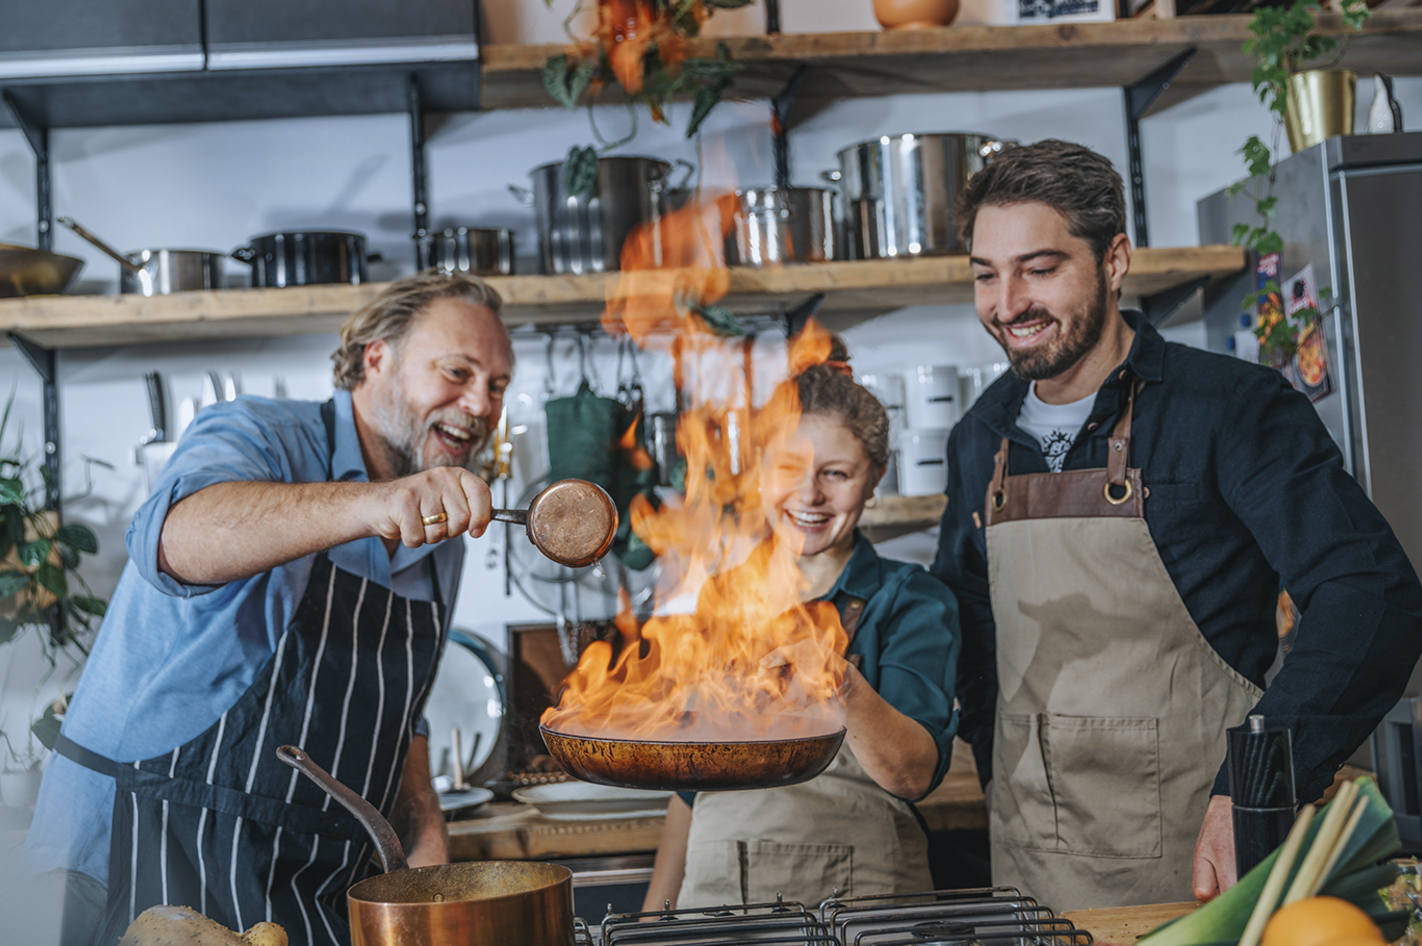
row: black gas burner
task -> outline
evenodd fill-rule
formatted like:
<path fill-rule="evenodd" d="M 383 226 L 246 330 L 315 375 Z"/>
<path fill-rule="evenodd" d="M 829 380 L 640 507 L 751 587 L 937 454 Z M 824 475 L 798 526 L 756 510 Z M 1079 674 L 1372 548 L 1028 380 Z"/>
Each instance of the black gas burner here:
<path fill-rule="evenodd" d="M 742 906 L 681 909 L 646 913 L 610 914 L 595 931 L 579 921 L 575 946 L 878 946 L 1091 946 L 1092 936 L 1013 888 L 931 891 L 917 894 L 828 899 L 812 910 L 797 902 L 781 901 Z"/>

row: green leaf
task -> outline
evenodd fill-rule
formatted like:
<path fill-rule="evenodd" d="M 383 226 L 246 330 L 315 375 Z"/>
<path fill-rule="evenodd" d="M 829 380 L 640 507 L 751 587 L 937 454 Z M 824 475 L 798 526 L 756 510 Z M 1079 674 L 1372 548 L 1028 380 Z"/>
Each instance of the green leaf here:
<path fill-rule="evenodd" d="M 6 528 L 10 545 L 17 546 L 24 542 L 25 528 L 25 520 L 23 510 L 18 504 L 5 507 Z"/>
<path fill-rule="evenodd" d="M 30 585 L 30 579 L 24 573 L 12 570 L 0 572 L 0 600 L 12 597 Z"/>
<path fill-rule="evenodd" d="M 1237 223 L 1232 227 L 1232 242 L 1236 245 L 1241 245 L 1249 233 L 1251 228 L 1247 224 Z"/>
<path fill-rule="evenodd" d="M 720 305 L 706 305 L 695 307 L 694 311 L 702 317 L 712 331 L 719 335 L 737 337 L 744 336 L 748 333 L 731 311 Z"/>
<path fill-rule="evenodd" d="M 8 643 L 15 638 L 22 629 L 24 625 L 17 620 L 8 618 L 0 617 L 0 644 Z"/>
<path fill-rule="evenodd" d="M 31 725 L 31 731 L 46 749 L 53 749 L 61 730 L 61 721 L 52 704 L 47 708 L 42 716 Z"/>
<path fill-rule="evenodd" d="M 598 168 L 598 153 L 594 147 L 580 147 L 575 145 L 570 150 L 565 160 L 564 171 L 564 190 L 568 196 L 583 196 L 592 194 L 596 187 Z"/>
<path fill-rule="evenodd" d="M 579 99 L 586 90 L 599 65 L 597 58 L 586 59 L 574 65 L 565 54 L 548 58 L 543 75 L 545 89 L 551 97 L 568 108 L 576 108 Z"/>
<path fill-rule="evenodd" d="M 0 506 L 9 505 L 19 505 L 25 502 L 25 493 L 21 481 L 17 479 L 0 479 Z"/>
<path fill-rule="evenodd" d="M 36 577 L 41 586 L 58 596 L 62 598 L 67 596 L 68 592 L 67 581 L 64 570 L 60 567 L 45 563 L 39 567 L 36 573 Z"/>
<path fill-rule="evenodd" d="M 93 554 L 98 553 L 98 544 L 96 536 L 89 527 L 80 523 L 69 523 L 60 527 L 55 536 L 56 540 L 61 543 L 70 546 L 78 552 Z"/>
<path fill-rule="evenodd" d="M 727 82 L 745 68 L 742 64 L 727 59 L 699 57 L 686 60 L 682 65 L 682 73 L 689 78 L 713 82 Z"/>
<path fill-rule="evenodd" d="M 20 545 L 18 555 L 22 564 L 31 567 L 38 566 L 48 558 L 52 545 L 51 540 L 41 538 Z"/>
<path fill-rule="evenodd" d="M 77 608 L 86 613 L 101 617 L 105 615 L 107 607 L 106 602 L 99 598 L 88 595 L 74 595 L 68 600 Z"/>
<path fill-rule="evenodd" d="M 1265 231 L 1255 242 L 1254 246 L 1262 256 L 1272 253 L 1283 253 L 1283 239 L 1279 233 L 1271 231 Z"/>
<path fill-rule="evenodd" d="M 1263 216 L 1274 216 L 1278 198 L 1274 196 L 1270 196 L 1256 200 L 1256 210 Z"/>
<path fill-rule="evenodd" d="M 694 137 L 700 126 L 719 102 L 721 97 L 721 90 L 714 86 L 701 86 L 695 92 L 693 98 L 693 111 L 687 127 L 686 138 Z"/>

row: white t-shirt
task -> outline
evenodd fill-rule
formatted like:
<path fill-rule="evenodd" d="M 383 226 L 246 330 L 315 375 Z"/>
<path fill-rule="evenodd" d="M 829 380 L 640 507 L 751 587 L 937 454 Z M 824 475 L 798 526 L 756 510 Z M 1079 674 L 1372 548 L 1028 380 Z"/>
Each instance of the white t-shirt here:
<path fill-rule="evenodd" d="M 1017 419 L 1018 427 L 1037 439 L 1051 471 L 1061 472 L 1068 452 L 1091 412 L 1096 397 L 1095 393 L 1077 401 L 1059 405 L 1044 403 L 1037 395 L 1033 381 Z"/>

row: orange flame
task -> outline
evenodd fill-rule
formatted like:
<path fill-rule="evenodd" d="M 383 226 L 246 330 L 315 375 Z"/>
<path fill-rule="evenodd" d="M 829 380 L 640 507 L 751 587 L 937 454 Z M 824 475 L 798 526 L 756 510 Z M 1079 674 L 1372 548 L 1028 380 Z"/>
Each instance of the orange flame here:
<path fill-rule="evenodd" d="M 686 458 L 685 496 L 656 508 L 639 496 L 630 509 L 631 528 L 659 557 L 664 570 L 654 615 L 641 625 L 625 604 L 616 621 L 621 641 L 592 643 L 567 679 L 559 705 L 545 712 L 542 723 L 557 731 L 609 738 L 704 741 L 793 738 L 830 732 L 842 726 L 843 708 L 837 695 L 848 641 L 834 606 L 824 601 L 803 602 L 797 549 L 775 539 L 769 528 L 762 496 L 765 459 L 789 448 L 801 414 L 794 375 L 829 356 L 830 335 L 814 323 L 788 344 L 785 368 L 761 404 L 753 397 L 753 359 L 743 340 L 716 335 L 695 309 L 722 300 L 731 284 L 721 248 L 731 225 L 729 196 L 692 202 L 635 233 L 623 246 L 622 271 L 602 321 L 609 334 L 629 333 L 640 346 L 669 352 L 677 385 L 690 402 L 677 424 L 678 451 Z M 635 444 L 635 426 L 624 439 Z"/>

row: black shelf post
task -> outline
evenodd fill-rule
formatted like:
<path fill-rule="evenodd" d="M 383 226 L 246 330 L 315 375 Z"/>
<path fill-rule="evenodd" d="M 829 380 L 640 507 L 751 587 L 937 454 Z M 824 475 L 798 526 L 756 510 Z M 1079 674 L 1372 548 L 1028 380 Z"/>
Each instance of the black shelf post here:
<path fill-rule="evenodd" d="M 46 509 L 58 511 L 60 507 L 61 491 L 60 438 L 56 366 L 56 356 L 54 351 L 40 346 L 16 333 L 8 333 L 9 340 L 21 353 L 40 376 L 43 387 L 42 399 L 44 440 L 44 465 L 48 473 L 46 485 Z"/>
<path fill-rule="evenodd" d="M 48 251 L 52 249 L 53 211 L 51 193 L 51 176 L 48 129 L 31 119 L 10 91 L 6 89 L 0 92 L 7 107 L 34 152 L 36 161 L 37 249 Z"/>
<path fill-rule="evenodd" d="M 413 183 L 413 210 L 416 271 L 422 271 L 428 266 L 429 234 L 428 190 L 424 122 L 424 114 L 418 77 L 412 74 L 409 78 L 407 88 L 407 102 L 410 124 L 411 163 Z"/>
<path fill-rule="evenodd" d="M 1159 96 L 1166 90 L 1195 55 L 1196 49 L 1191 46 L 1139 81 L 1124 89 L 1124 100 L 1129 167 L 1128 182 L 1130 188 L 1133 216 L 1134 246 L 1144 247 L 1149 245 L 1147 222 L 1144 172 L 1139 123 Z"/>

